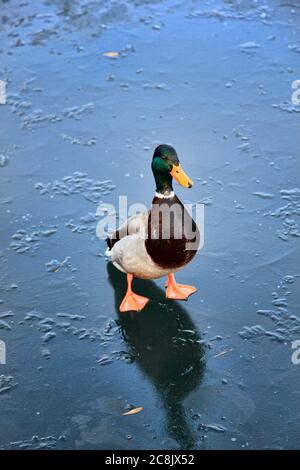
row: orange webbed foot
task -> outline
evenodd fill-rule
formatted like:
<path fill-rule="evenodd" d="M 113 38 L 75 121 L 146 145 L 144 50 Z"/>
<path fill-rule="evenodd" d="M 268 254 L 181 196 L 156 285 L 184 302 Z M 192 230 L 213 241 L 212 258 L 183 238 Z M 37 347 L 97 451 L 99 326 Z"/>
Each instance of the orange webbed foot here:
<path fill-rule="evenodd" d="M 167 290 L 166 291 L 166 298 L 176 300 L 187 300 L 189 296 L 196 292 L 198 290 L 194 287 L 189 285 L 177 284 L 175 280 L 174 274 L 170 274 L 166 283 Z"/>
<path fill-rule="evenodd" d="M 133 275 L 131 274 L 127 274 L 127 291 L 125 296 L 119 308 L 120 312 L 137 311 L 141 311 L 145 306 L 148 303 L 149 299 L 145 297 L 136 294 L 132 291 L 132 287 Z"/>
<path fill-rule="evenodd" d="M 128 293 L 127 292 L 119 308 L 120 312 L 135 311 L 141 311 L 149 301 L 149 299 L 145 297 L 136 294 L 132 292 Z"/>

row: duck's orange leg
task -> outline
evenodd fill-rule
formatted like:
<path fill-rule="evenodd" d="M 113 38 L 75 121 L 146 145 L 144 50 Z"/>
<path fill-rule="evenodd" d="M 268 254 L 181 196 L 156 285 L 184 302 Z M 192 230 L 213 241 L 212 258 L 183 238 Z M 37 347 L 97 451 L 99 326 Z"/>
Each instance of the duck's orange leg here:
<path fill-rule="evenodd" d="M 135 311 L 141 311 L 148 302 L 149 300 L 148 298 L 135 294 L 132 290 L 132 285 L 133 275 L 131 274 L 127 274 L 127 291 L 123 300 L 119 308 L 120 312 Z"/>
<path fill-rule="evenodd" d="M 176 281 L 173 273 L 169 274 L 167 280 L 166 285 L 167 289 L 166 292 L 166 296 L 168 299 L 183 300 L 187 300 L 190 295 L 196 292 L 197 289 L 195 287 L 187 285 L 179 284 Z"/>

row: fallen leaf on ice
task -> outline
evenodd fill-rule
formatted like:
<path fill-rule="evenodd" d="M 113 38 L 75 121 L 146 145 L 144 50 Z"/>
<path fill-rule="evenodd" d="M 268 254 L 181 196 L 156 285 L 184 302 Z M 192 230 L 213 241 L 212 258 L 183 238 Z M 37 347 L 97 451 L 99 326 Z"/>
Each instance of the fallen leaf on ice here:
<path fill-rule="evenodd" d="M 228 353 L 229 352 L 230 352 L 234 349 L 227 349 L 229 350 L 225 350 L 219 353 L 214 356 L 216 358 L 224 355 Z"/>
<path fill-rule="evenodd" d="M 131 415 L 141 412 L 143 409 L 143 407 L 137 407 L 135 408 L 134 408 L 130 410 L 127 412 L 123 413 L 123 416 L 127 415 Z"/>
<path fill-rule="evenodd" d="M 118 58 L 120 56 L 119 52 L 111 51 L 103 53 L 103 56 L 110 58 Z"/>

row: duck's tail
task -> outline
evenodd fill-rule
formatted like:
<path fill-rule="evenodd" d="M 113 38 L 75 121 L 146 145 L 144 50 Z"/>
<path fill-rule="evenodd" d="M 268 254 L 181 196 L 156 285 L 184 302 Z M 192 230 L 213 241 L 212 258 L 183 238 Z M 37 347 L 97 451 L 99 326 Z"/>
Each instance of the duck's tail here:
<path fill-rule="evenodd" d="M 105 256 L 110 257 L 111 257 L 111 250 L 108 246 L 105 252 Z"/>
<path fill-rule="evenodd" d="M 109 257 L 111 257 L 111 250 L 113 246 L 113 242 L 111 238 L 111 237 L 107 236 L 109 237 L 106 238 L 107 248 L 105 252 L 105 255 Z"/>

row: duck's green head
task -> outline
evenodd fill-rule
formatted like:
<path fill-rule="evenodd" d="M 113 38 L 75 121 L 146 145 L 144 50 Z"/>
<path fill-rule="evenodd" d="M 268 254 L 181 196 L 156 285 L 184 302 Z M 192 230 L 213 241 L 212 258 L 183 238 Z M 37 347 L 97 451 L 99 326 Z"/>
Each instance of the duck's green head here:
<path fill-rule="evenodd" d="M 156 183 L 156 191 L 161 194 L 165 195 L 170 193 L 173 191 L 172 182 L 173 178 L 181 185 L 187 188 L 191 188 L 193 184 L 192 180 L 187 176 L 181 167 L 177 154 L 174 148 L 169 145 L 163 144 L 158 146 L 155 150 L 152 161 L 152 169 Z"/>

